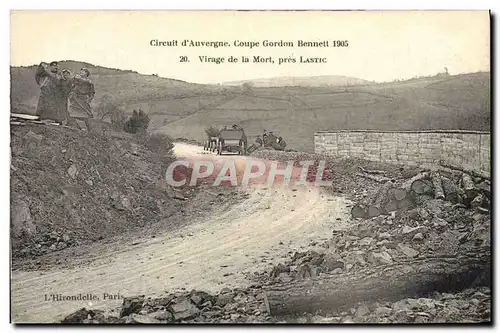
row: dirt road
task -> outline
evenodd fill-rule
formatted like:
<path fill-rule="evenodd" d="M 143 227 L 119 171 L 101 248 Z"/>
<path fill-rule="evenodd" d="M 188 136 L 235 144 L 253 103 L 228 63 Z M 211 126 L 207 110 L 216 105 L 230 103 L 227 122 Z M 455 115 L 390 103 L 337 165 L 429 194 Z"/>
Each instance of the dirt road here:
<path fill-rule="evenodd" d="M 178 231 L 147 239 L 141 239 L 120 251 L 103 254 L 90 264 L 82 267 L 70 269 L 53 269 L 49 271 L 16 271 L 12 273 L 12 307 L 13 321 L 17 323 L 42 322 L 55 322 L 77 309 L 83 307 L 110 309 L 121 305 L 122 299 L 109 299 L 115 295 L 127 296 L 136 295 L 157 296 L 183 288 L 189 290 L 193 288 L 215 292 L 225 287 L 245 286 L 251 282 L 245 276 L 268 268 L 282 260 L 289 258 L 294 251 L 307 247 L 312 241 L 327 240 L 334 229 L 345 228 L 348 217 L 347 201 L 342 198 L 331 197 L 315 187 L 303 187 L 296 189 L 280 186 L 238 188 L 248 193 L 246 199 L 215 216 L 203 221 L 198 217 L 192 217 L 198 221 Z M 219 157 L 205 151 L 200 147 L 178 143 L 173 150 L 181 158 L 199 158 L 204 156 L 211 159 L 250 159 L 250 157 L 228 156 Z M 98 298 L 92 301 L 64 300 L 46 300 L 52 294 L 64 296 L 92 295 Z"/>

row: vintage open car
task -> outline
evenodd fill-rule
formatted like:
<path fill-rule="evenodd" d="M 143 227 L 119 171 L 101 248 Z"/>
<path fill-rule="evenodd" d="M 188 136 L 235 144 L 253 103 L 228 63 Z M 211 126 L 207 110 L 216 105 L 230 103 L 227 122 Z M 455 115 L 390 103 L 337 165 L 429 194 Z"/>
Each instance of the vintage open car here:
<path fill-rule="evenodd" d="M 221 156 L 223 152 L 235 152 L 241 155 L 245 155 L 247 147 L 247 138 L 244 131 L 240 128 L 241 129 L 236 129 L 225 129 L 220 132 L 217 142 L 217 154 Z"/>

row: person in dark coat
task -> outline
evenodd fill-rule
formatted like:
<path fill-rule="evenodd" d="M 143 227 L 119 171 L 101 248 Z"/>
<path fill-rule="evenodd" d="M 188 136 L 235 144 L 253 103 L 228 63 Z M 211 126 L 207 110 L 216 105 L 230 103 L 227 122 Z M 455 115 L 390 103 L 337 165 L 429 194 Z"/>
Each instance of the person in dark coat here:
<path fill-rule="evenodd" d="M 90 118 L 93 118 L 93 114 L 91 104 L 90 104 L 95 95 L 94 85 L 90 79 L 90 72 L 87 68 L 82 68 L 79 74 L 75 75 L 72 81 L 72 88 L 69 94 L 69 103 L 67 119 L 69 125 L 76 128 L 85 129 L 88 131 L 91 129 Z"/>
<path fill-rule="evenodd" d="M 41 119 L 49 119 L 61 123 L 66 119 L 67 105 L 67 96 L 60 90 L 61 86 L 65 86 L 68 82 L 60 82 L 63 80 L 63 76 L 59 72 L 58 62 L 52 62 L 49 64 L 42 62 L 37 68 L 35 74 L 35 80 L 40 88 L 40 93 L 37 104 L 36 113 Z"/>
<path fill-rule="evenodd" d="M 58 82 L 56 86 L 57 88 L 56 92 L 57 96 L 56 100 L 58 105 L 58 109 L 64 110 L 65 117 L 63 123 L 67 123 L 68 105 L 68 101 L 69 95 L 73 88 L 73 80 L 71 76 L 71 72 L 67 69 L 63 69 L 61 73 L 61 78 Z"/>
<path fill-rule="evenodd" d="M 143 110 L 139 109 L 138 117 L 139 119 L 139 130 L 141 130 L 146 131 L 146 130 L 148 127 L 150 122 L 150 118 L 149 117 Z"/>
<path fill-rule="evenodd" d="M 130 117 L 129 118 L 124 125 L 124 130 L 129 133 L 137 133 L 138 130 L 140 125 L 140 121 L 139 116 L 137 110 L 134 109 L 133 112 L 132 116 Z"/>

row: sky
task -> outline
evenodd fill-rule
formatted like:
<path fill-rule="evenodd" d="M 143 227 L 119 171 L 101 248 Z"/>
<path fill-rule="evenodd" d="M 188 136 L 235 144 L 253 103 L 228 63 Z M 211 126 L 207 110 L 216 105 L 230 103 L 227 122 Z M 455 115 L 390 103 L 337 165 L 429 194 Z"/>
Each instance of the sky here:
<path fill-rule="evenodd" d="M 284 12 L 256 11 L 251 12 L 213 11 L 11 11 L 11 66 L 23 66 L 58 60 L 77 60 L 107 67 L 125 69 L 198 83 L 212 83 L 284 76 L 344 75 L 381 82 L 437 74 L 447 68 L 450 74 L 456 74 L 490 70 L 490 20 L 488 11 L 407 11 L 377 12 L 355 11 L 333 12 L 294 11 Z M 200 47 L 181 47 L 181 40 L 210 41 L 227 41 L 231 46 L 226 48 Z M 297 40 L 312 41 L 329 41 L 330 47 L 312 48 L 297 47 Z M 293 42 L 295 47 L 262 47 L 263 40 Z M 222 64 L 200 62 L 199 56 L 227 58 Z M 151 40 L 178 41 L 178 46 L 150 46 Z M 233 46 L 235 41 L 260 42 L 259 47 L 249 48 Z M 252 63 L 253 56 L 272 57 L 275 63 Z M 300 63 L 300 58 L 326 58 L 326 63 Z M 296 63 L 278 64 L 279 58 L 296 58 Z M 335 40 L 349 42 L 347 47 L 331 47 Z M 239 63 L 227 63 L 229 56 L 238 57 Z M 250 63 L 241 63 L 242 55 L 250 58 Z M 179 61 L 184 55 L 190 62 Z"/>

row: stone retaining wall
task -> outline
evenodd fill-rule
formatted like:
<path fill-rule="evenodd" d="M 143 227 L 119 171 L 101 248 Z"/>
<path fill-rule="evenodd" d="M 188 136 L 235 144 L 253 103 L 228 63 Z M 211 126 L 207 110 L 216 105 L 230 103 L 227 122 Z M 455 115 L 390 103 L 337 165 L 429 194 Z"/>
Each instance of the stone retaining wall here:
<path fill-rule="evenodd" d="M 357 157 L 375 161 L 417 165 L 446 163 L 450 165 L 463 166 L 483 171 L 490 172 L 490 157 L 491 153 L 489 132 L 468 131 L 382 131 L 355 130 L 351 131 L 321 131 L 314 133 L 315 153 L 349 157 Z"/>

